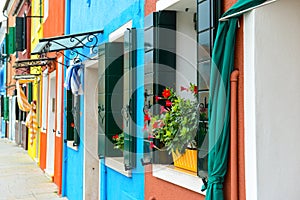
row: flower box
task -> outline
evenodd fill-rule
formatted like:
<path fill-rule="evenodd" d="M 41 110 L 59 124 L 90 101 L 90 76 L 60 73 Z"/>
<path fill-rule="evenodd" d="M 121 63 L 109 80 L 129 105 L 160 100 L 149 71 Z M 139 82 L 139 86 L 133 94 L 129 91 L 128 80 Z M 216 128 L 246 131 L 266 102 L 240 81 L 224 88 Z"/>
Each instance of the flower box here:
<path fill-rule="evenodd" d="M 172 155 L 174 163 L 174 166 L 180 168 L 188 170 L 193 172 L 197 172 L 197 150 L 187 149 L 186 149 L 185 153 L 181 154 L 177 151 L 176 152 L 172 151 Z"/>

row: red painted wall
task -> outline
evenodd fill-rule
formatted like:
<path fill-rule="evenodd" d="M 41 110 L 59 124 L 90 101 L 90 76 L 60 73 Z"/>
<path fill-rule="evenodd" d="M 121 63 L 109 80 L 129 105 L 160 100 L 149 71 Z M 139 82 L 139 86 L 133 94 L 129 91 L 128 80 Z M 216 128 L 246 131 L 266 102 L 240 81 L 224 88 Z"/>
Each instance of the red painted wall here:
<path fill-rule="evenodd" d="M 243 22 L 241 17 L 240 22 L 240 27 L 237 31 L 235 55 L 235 66 L 239 71 L 238 92 L 238 173 L 238 191 L 239 195 L 238 199 L 242 200 L 246 200 L 245 181 L 245 173 L 244 150 L 244 97 L 243 99 L 244 91 L 244 74 L 243 41 Z M 195 199 L 200 200 L 205 198 L 204 196 L 178 186 L 159 179 L 152 176 L 152 166 L 147 166 L 145 170 L 146 171 L 145 180 L 145 199 L 150 200 L 161 200 L 159 199 L 168 200 Z M 231 191 L 230 174 L 230 166 L 237 163 L 232 163 L 229 157 L 229 165 L 228 172 L 225 178 L 224 187 L 224 194 L 226 200 L 230 200 L 231 196 L 230 189 Z M 146 0 L 145 7 L 145 15 L 155 11 L 155 4 L 156 0 Z M 234 4 L 238 0 L 223 0 L 223 4 L 224 12 Z"/>
<path fill-rule="evenodd" d="M 45 22 L 44 23 L 43 32 L 44 30 L 43 36 L 44 38 L 62 35 L 64 35 L 64 31 L 65 7 L 64 1 L 58 0 L 49 0 L 49 3 L 48 16 Z M 58 187 L 59 189 L 59 193 L 61 193 L 62 181 L 62 151 L 63 137 L 55 137 L 55 148 L 54 157 L 55 155 L 54 162 L 54 181 Z M 46 149 L 46 141 L 42 141 L 44 142 L 40 145 L 45 149 Z M 44 154 L 42 160 L 46 160 L 46 156 Z M 64 101 L 61 99 L 57 99 L 57 101 Z M 55 120 L 55 126 L 55 130 L 57 125 Z M 55 54 L 50 55 L 55 57 Z M 57 66 L 57 63 L 54 64 Z M 60 134 L 63 136 L 63 133 Z M 51 133 L 52 135 L 52 130 Z"/>

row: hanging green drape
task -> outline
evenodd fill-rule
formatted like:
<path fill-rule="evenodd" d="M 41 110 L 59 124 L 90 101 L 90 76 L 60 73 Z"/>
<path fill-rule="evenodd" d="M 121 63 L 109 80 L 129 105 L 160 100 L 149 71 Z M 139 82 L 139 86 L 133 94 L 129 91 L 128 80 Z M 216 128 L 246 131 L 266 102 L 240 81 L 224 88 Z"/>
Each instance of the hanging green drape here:
<path fill-rule="evenodd" d="M 206 196 L 206 200 L 223 200 L 223 184 L 225 175 L 227 171 L 229 140 L 230 101 L 230 75 L 234 67 L 234 54 L 236 30 L 239 16 L 236 16 L 225 21 L 220 22 L 218 28 L 212 55 L 212 59 L 210 83 L 209 121 L 209 143 L 208 166 L 208 181 L 207 188 L 202 189 L 207 189 Z M 230 8 L 222 17 L 226 16 L 263 3 L 266 0 L 240 0 Z"/>

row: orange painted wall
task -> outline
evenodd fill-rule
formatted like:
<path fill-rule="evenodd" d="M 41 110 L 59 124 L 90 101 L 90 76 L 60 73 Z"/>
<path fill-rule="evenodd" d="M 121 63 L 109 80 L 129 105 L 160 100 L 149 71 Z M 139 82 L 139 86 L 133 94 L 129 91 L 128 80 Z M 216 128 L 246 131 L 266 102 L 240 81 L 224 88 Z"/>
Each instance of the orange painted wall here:
<path fill-rule="evenodd" d="M 55 36 L 64 35 L 64 31 L 65 7 L 64 1 L 58 0 L 48 0 L 49 2 L 48 16 L 44 23 L 44 37 L 51 37 Z M 59 193 L 61 193 L 62 181 L 62 151 L 63 137 L 55 137 L 55 152 L 54 157 L 55 155 L 54 162 L 54 181 L 58 187 L 59 189 Z M 42 145 L 46 150 L 45 146 L 46 148 L 47 141 L 45 140 Z M 63 103 L 63 99 L 57 99 L 57 101 L 62 101 Z M 57 125 L 56 122 L 52 122 L 55 123 L 55 130 Z M 42 159 L 46 160 L 46 156 Z M 51 56 L 56 56 L 52 54 Z M 60 134 L 63 136 L 63 133 Z M 45 15 L 45 10 L 44 13 Z"/>
<path fill-rule="evenodd" d="M 43 171 L 46 167 L 46 160 L 47 144 L 47 137 L 46 133 L 41 131 L 40 134 L 40 145 L 41 143 L 40 150 L 40 167 Z"/>
<path fill-rule="evenodd" d="M 238 93 L 238 173 L 238 191 L 239 195 L 238 199 L 242 200 L 246 200 L 245 181 L 245 172 L 244 149 L 244 67 L 243 48 L 244 50 L 243 41 L 243 21 L 241 17 L 240 22 L 240 27 L 237 31 L 236 43 L 235 52 L 235 68 L 239 70 Z M 152 176 L 151 170 L 151 166 L 147 166 L 145 170 L 146 171 L 145 180 L 145 199 L 153 200 L 157 200 L 162 199 L 166 200 L 173 199 L 171 200 L 182 199 L 196 199 L 198 200 L 205 199 L 205 197 L 201 195 L 178 186 L 159 179 Z M 230 166 L 237 163 L 232 163 L 229 157 L 228 172 L 225 178 L 224 187 L 224 196 L 225 200 L 231 200 L 230 194 L 231 187 L 230 178 Z M 155 11 L 155 5 L 156 0 L 146 0 L 145 6 L 145 15 Z M 223 0 L 223 11 L 225 11 L 233 5 L 237 0 Z"/>

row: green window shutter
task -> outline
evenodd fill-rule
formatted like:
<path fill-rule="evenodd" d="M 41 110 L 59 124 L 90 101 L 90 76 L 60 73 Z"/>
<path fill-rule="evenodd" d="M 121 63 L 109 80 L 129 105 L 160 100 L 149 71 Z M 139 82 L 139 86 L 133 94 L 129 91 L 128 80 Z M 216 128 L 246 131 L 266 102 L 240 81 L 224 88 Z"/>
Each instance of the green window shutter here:
<path fill-rule="evenodd" d="M 4 96 L 1 95 L 1 117 L 4 117 Z"/>
<path fill-rule="evenodd" d="M 69 141 L 73 141 L 74 139 L 74 129 L 73 127 L 74 123 L 74 119 L 72 111 L 73 100 L 72 99 L 73 94 L 72 93 L 70 90 L 67 90 L 67 99 L 66 110 L 67 126 L 67 140 Z"/>
<path fill-rule="evenodd" d="M 16 51 L 23 51 L 26 47 L 26 35 L 25 18 L 23 17 L 16 17 L 16 23 L 15 40 L 15 45 Z"/>
<path fill-rule="evenodd" d="M 9 119 L 9 97 L 4 97 L 4 120 L 8 121 Z"/>
<path fill-rule="evenodd" d="M 202 74 L 208 74 L 205 72 L 210 71 L 212 50 L 218 24 L 218 20 L 221 16 L 221 5 L 220 1 L 204 0 L 206 1 L 198 0 L 197 3 L 197 38 L 199 46 L 197 56 L 197 73 L 198 95 L 199 103 L 204 105 L 204 110 L 208 110 L 209 94 L 209 87 L 204 79 L 208 77 L 202 77 Z M 197 171 L 198 176 L 203 178 L 207 178 L 208 174 L 208 139 L 206 139 L 208 131 L 208 122 L 207 116 L 202 116 L 200 113 L 199 129 L 198 127 L 197 142 L 198 146 Z"/>
<path fill-rule="evenodd" d="M 137 50 L 136 43 L 136 29 L 126 30 L 124 37 L 124 77 L 123 75 L 124 80 L 123 91 L 124 91 L 123 100 L 123 108 L 122 113 L 123 117 L 124 145 L 124 152 L 123 150 L 125 170 L 129 170 L 136 167 L 136 100 L 136 91 L 135 93 L 136 87 L 136 67 L 137 63 L 136 48 Z"/>
<path fill-rule="evenodd" d="M 120 114 L 122 108 L 123 102 L 123 83 L 120 83 L 120 79 L 123 75 L 123 43 L 114 42 L 112 43 L 106 43 L 100 46 L 99 50 L 98 87 L 98 155 L 100 159 L 106 156 L 114 157 L 123 155 L 121 151 L 117 149 L 114 149 L 112 138 L 113 136 L 122 132 L 122 117 Z"/>
<path fill-rule="evenodd" d="M 33 99 L 32 96 L 32 83 L 28 83 L 28 102 L 31 103 Z"/>
<path fill-rule="evenodd" d="M 17 97 L 14 98 L 16 98 L 15 103 L 15 114 L 16 118 L 14 119 L 19 120 L 20 120 L 20 111 L 17 99 Z"/>
<path fill-rule="evenodd" d="M 15 51 L 15 27 L 9 27 L 8 39 L 7 43 L 8 41 L 7 46 L 7 54 L 9 55 L 14 53 Z"/>
<path fill-rule="evenodd" d="M 73 146 L 78 146 L 80 143 L 80 97 L 78 94 L 77 96 L 73 95 L 73 107 L 72 112 L 73 110 L 74 124 L 74 141 Z"/>
<path fill-rule="evenodd" d="M 155 101 L 155 96 L 160 96 L 165 87 L 176 88 L 176 72 L 175 74 L 176 66 L 176 11 L 161 11 L 159 12 L 154 12 L 145 17 L 145 27 L 144 36 L 145 52 L 144 56 L 145 64 L 144 72 L 145 92 L 145 109 L 150 109 Z M 144 164 L 149 163 L 151 159 L 153 163 L 169 164 L 172 163 L 172 157 L 166 152 L 154 150 L 150 151 L 149 145 L 151 141 L 148 140 L 147 134 L 145 134 L 144 143 Z M 160 110 L 159 106 L 155 106 L 153 110 L 153 114 L 159 114 Z M 157 141 L 152 141 L 158 146 Z"/>

